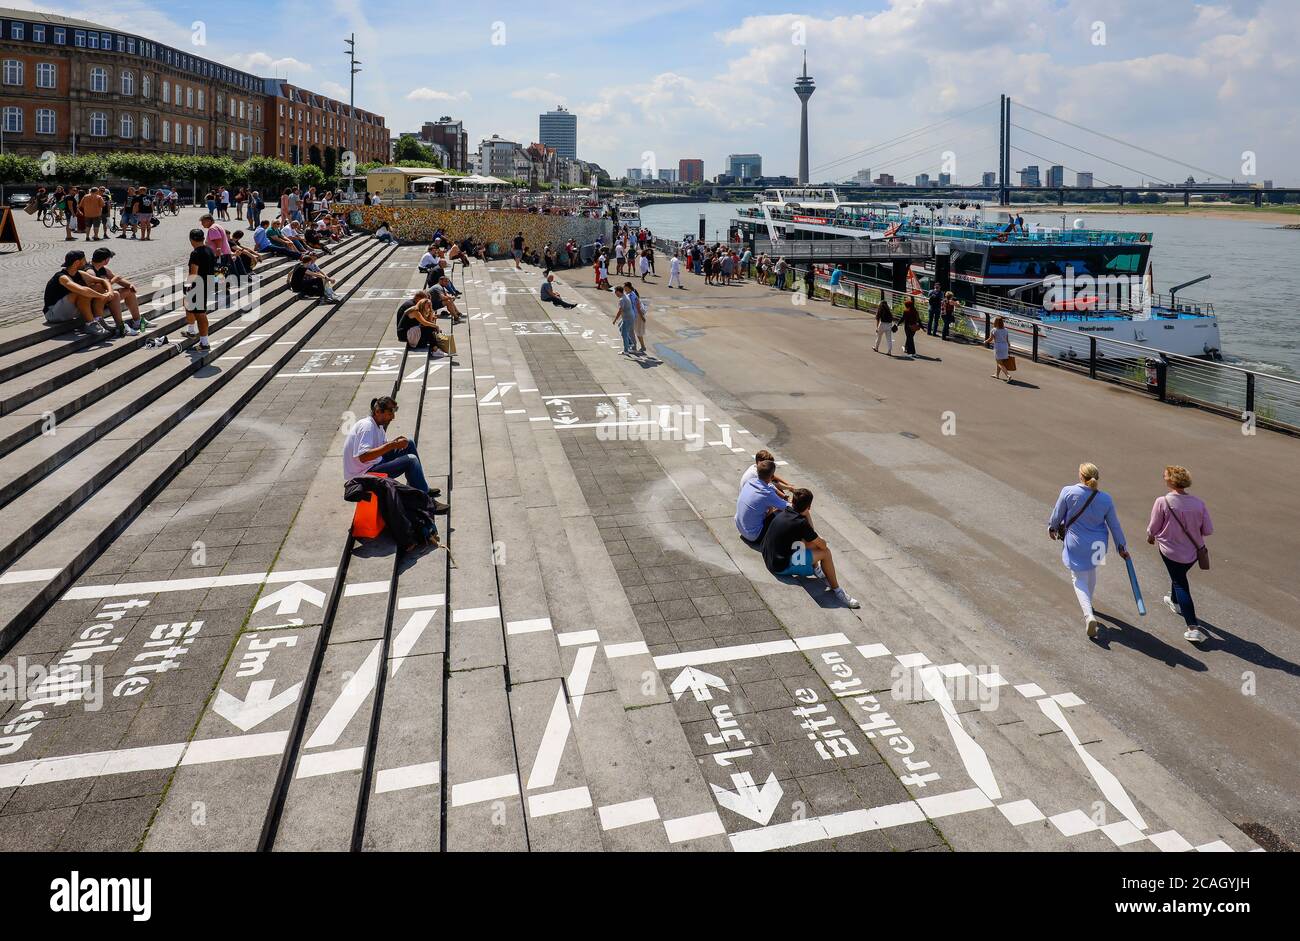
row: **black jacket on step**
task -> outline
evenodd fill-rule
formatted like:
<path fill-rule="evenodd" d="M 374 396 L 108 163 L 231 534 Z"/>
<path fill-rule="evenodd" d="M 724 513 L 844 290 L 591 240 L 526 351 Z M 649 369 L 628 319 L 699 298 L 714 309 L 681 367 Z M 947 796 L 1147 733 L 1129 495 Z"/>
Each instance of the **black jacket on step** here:
<path fill-rule="evenodd" d="M 375 494 L 379 502 L 379 511 L 397 546 L 403 549 L 413 544 L 426 544 L 438 533 L 434 516 L 434 501 L 428 494 L 390 478 L 363 475 L 346 480 L 344 490 L 344 499 L 350 502 L 361 502 L 370 494 Z"/>

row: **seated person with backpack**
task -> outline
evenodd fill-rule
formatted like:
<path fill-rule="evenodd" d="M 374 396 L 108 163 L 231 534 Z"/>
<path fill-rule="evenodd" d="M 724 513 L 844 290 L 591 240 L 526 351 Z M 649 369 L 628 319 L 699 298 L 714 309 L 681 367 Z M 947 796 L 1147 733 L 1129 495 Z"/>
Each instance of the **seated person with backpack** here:
<path fill-rule="evenodd" d="M 824 539 L 818 536 L 811 523 L 811 506 L 814 495 L 806 488 L 797 488 L 792 492 L 790 505 L 774 512 L 769 519 L 761 546 L 766 567 L 774 576 L 824 577 L 827 583 L 827 591 L 832 593 L 837 601 L 849 608 L 860 608 L 860 602 L 848 595 L 838 582 L 832 554 Z"/>
<path fill-rule="evenodd" d="M 428 291 L 420 290 L 415 292 L 412 299 L 402 302 L 397 311 L 397 333 L 399 338 L 407 343 L 408 348 L 415 349 L 426 347 L 434 348 L 440 334 L 436 320 L 436 316 Z"/>
<path fill-rule="evenodd" d="M 314 261 L 312 252 L 304 252 L 291 272 L 289 277 L 291 289 L 297 294 L 304 297 L 320 297 L 332 302 L 342 301 L 334 292 L 332 286 L 332 279 L 321 271 Z"/>

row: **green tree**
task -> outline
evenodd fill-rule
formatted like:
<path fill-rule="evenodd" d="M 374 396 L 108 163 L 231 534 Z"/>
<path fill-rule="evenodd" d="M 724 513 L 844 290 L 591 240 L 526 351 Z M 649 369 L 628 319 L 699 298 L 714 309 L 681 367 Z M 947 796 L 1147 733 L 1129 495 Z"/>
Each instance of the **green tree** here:
<path fill-rule="evenodd" d="M 94 182 L 102 179 L 107 175 L 103 158 L 95 155 L 80 155 L 76 156 L 61 156 L 57 158 L 53 176 L 54 181 L 65 184 L 81 184 Z"/>
<path fill-rule="evenodd" d="M 0 154 L 0 184 L 16 184 L 34 182 L 39 176 L 39 164 L 35 158 L 25 157 L 12 154 Z"/>
<path fill-rule="evenodd" d="M 431 148 L 422 144 L 415 138 L 406 136 L 399 138 L 394 153 L 394 162 L 399 165 L 410 166 L 427 166 L 437 168 L 442 168 Z"/>
<path fill-rule="evenodd" d="M 318 191 L 325 187 L 326 177 L 323 171 L 319 166 L 309 163 L 296 168 L 296 184 L 303 189 L 313 186 L 317 187 Z"/>
<path fill-rule="evenodd" d="M 253 157 L 245 162 L 244 166 L 249 182 L 266 196 L 279 193 L 296 182 L 297 178 L 294 166 L 277 159 L 265 157 Z"/>
<path fill-rule="evenodd" d="M 338 169 L 338 151 L 332 146 L 327 146 L 324 152 L 323 167 L 326 176 L 331 178 L 336 176 Z"/>

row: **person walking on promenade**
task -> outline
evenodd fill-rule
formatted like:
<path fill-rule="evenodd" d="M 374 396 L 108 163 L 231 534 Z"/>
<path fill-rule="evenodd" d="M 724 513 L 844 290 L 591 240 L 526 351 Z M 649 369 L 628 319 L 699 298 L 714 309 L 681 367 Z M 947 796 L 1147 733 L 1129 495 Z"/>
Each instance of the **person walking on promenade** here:
<path fill-rule="evenodd" d="M 1191 475 L 1185 467 L 1174 465 L 1164 467 L 1163 481 L 1170 492 L 1155 499 L 1147 530 L 1147 542 L 1157 546 L 1171 580 L 1171 592 L 1162 599 L 1166 606 L 1185 620 L 1184 638 L 1193 643 L 1205 642 L 1207 636 L 1200 630 L 1187 576 L 1193 565 L 1199 563 L 1202 569 L 1209 568 L 1209 555 L 1203 538 L 1214 532 L 1206 504 L 1200 499 L 1185 492 L 1191 484 Z"/>
<path fill-rule="evenodd" d="M 1011 358 L 1009 342 L 1009 333 L 1005 325 L 1003 317 L 999 316 L 994 319 L 992 333 L 984 345 L 994 350 L 996 368 L 992 378 L 999 379 L 1004 376 L 1009 383 L 1011 379 Z"/>
<path fill-rule="evenodd" d="M 623 286 L 619 286 L 614 289 L 617 299 L 617 310 L 612 322 L 619 327 L 623 344 L 622 355 L 636 356 L 636 345 L 635 330 L 637 318 L 631 294 L 627 292 Z"/>
<path fill-rule="evenodd" d="M 775 267 L 776 283 L 776 289 L 782 291 L 785 289 L 787 272 L 788 265 L 783 257 L 779 257 Z"/>
<path fill-rule="evenodd" d="M 810 263 L 804 274 L 804 285 L 806 295 L 809 301 L 815 298 L 815 269 L 814 264 Z"/>
<path fill-rule="evenodd" d="M 639 348 L 638 351 L 643 354 L 647 352 L 645 342 L 645 333 L 647 306 L 631 282 L 624 282 L 625 292 L 630 294 L 632 298 L 632 306 L 636 313 L 636 321 L 635 334 Z"/>
<path fill-rule="evenodd" d="M 678 287 L 676 288 L 685 289 L 681 279 L 681 259 L 675 254 L 670 261 L 670 279 L 668 283 L 669 288 Z"/>
<path fill-rule="evenodd" d="M 1073 585 L 1084 617 L 1087 636 L 1095 639 L 1100 625 L 1094 613 L 1092 599 L 1095 592 L 1098 566 L 1104 564 L 1108 546 L 1108 535 L 1114 539 L 1117 551 L 1125 560 L 1130 557 L 1112 498 L 1108 493 L 1099 490 L 1099 470 L 1093 463 L 1084 463 L 1079 466 L 1079 483 L 1063 488 L 1049 518 L 1049 536 L 1063 541 L 1062 560 L 1071 573 Z"/>
<path fill-rule="evenodd" d="M 523 255 L 525 240 L 522 231 L 519 231 L 512 241 L 512 254 L 515 264 L 516 270 L 523 270 L 520 263 Z"/>
<path fill-rule="evenodd" d="M 905 335 L 905 353 L 910 356 L 916 356 L 915 336 L 921 329 L 921 321 L 913 299 L 909 296 L 904 302 L 904 309 L 902 315 L 902 325 Z"/>
<path fill-rule="evenodd" d="M 650 263 L 647 251 L 643 250 L 638 253 L 638 269 L 642 283 L 645 283 L 646 279 L 650 272 Z"/>
<path fill-rule="evenodd" d="M 942 339 L 946 341 L 950 339 L 950 330 L 958 315 L 960 304 L 955 298 L 952 291 L 946 292 L 942 310 L 942 319 L 943 323 L 942 334 Z"/>
<path fill-rule="evenodd" d="M 876 311 L 876 342 L 873 348 L 874 352 L 880 352 L 880 345 L 882 338 L 886 341 L 886 355 L 892 357 L 893 339 L 893 334 L 897 329 L 891 307 L 887 299 L 882 299 Z"/>
<path fill-rule="evenodd" d="M 942 309 L 943 297 L 943 291 L 936 282 L 927 296 L 928 308 L 928 320 L 926 329 L 927 335 L 938 336 Z"/>

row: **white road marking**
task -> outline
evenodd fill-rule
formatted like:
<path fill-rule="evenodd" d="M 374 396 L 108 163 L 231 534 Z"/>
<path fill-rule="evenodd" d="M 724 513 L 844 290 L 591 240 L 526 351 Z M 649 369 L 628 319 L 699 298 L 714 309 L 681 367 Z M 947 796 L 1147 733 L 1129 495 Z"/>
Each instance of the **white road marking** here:
<path fill-rule="evenodd" d="M 671 844 L 725 833 L 725 829 L 716 811 L 679 818 L 664 820 L 663 823 L 667 837 Z"/>
<path fill-rule="evenodd" d="M 391 655 L 390 677 L 395 675 L 425 630 L 437 614 L 437 608 L 424 608 L 412 614 L 405 624 L 393 639 Z"/>
<path fill-rule="evenodd" d="M 377 773 L 375 789 L 376 793 L 384 793 L 424 786 L 437 785 L 440 779 L 440 762 L 429 762 L 382 770 Z"/>
<path fill-rule="evenodd" d="M 1146 830 L 1147 824 L 1116 776 L 1086 750 L 1062 711 L 1059 703 L 1049 697 L 1037 700 L 1040 709 L 1067 737 L 1078 756 L 1108 801 L 1140 830 Z"/>
<path fill-rule="evenodd" d="M 582 786 L 564 790 L 530 796 L 528 802 L 530 817 L 539 817 L 593 807 L 593 802 L 588 788 Z"/>
<path fill-rule="evenodd" d="M 463 609 L 453 611 L 452 617 L 453 623 L 460 623 L 491 619 L 499 617 L 500 611 L 498 605 Z"/>
<path fill-rule="evenodd" d="M 593 646 L 579 648 L 567 682 L 568 689 L 572 700 L 575 715 L 579 715 L 597 648 Z"/>
<path fill-rule="evenodd" d="M 576 646 L 584 644 L 599 644 L 599 633 L 595 630 L 581 631 L 564 632 L 556 634 L 556 641 L 559 646 Z"/>
<path fill-rule="evenodd" d="M 639 799 L 600 807 L 598 811 L 602 829 L 607 831 L 659 819 L 660 815 L 653 797 Z"/>
<path fill-rule="evenodd" d="M 83 586 L 71 589 L 63 595 L 61 600 L 95 599 L 181 591 L 189 591 L 207 588 L 267 584 L 326 579 L 335 577 L 336 567 L 316 569 L 202 577 L 145 582 L 123 583 L 113 585 Z"/>
<path fill-rule="evenodd" d="M 1180 834 L 1173 830 L 1169 830 L 1149 836 L 1148 839 L 1163 852 L 1186 852 L 1194 847 Z"/>
<path fill-rule="evenodd" d="M 399 599 L 397 604 L 398 610 L 406 610 L 442 606 L 445 602 L 445 595 L 441 593 L 427 595 L 411 596 Z"/>
<path fill-rule="evenodd" d="M 889 650 L 884 644 L 870 644 L 868 645 L 861 645 L 856 648 L 860 655 L 866 659 L 871 659 L 891 655 Z"/>
<path fill-rule="evenodd" d="M 648 647 L 644 641 L 613 644 L 605 644 L 604 652 L 607 659 L 613 659 L 644 654 L 648 654 Z"/>
<path fill-rule="evenodd" d="M 345 597 L 353 597 L 387 593 L 390 588 L 390 582 L 386 581 L 360 582 L 345 585 L 343 593 Z"/>
<path fill-rule="evenodd" d="M 563 686 L 557 688 L 551 711 L 530 772 L 527 785 L 528 790 L 550 787 L 554 783 L 571 725 Z"/>
<path fill-rule="evenodd" d="M 40 569 L 36 570 L 11 571 L 0 574 L 0 585 L 17 584 L 35 582 L 43 582 L 51 580 L 60 573 L 61 569 Z"/>
<path fill-rule="evenodd" d="M 1046 817 L 1033 801 L 1028 799 L 1023 799 L 998 805 L 998 809 L 1011 824 L 1016 826 L 1039 821 Z"/>
<path fill-rule="evenodd" d="M 305 748 L 309 749 L 335 744 L 362 704 L 374 688 L 382 643 L 376 642 L 361 665 L 349 680 L 345 682 L 338 696 L 306 743 Z"/>
<path fill-rule="evenodd" d="M 328 774 L 361 769 L 363 764 L 365 750 L 362 746 L 312 754 L 304 754 L 300 757 L 296 777 L 301 778 L 313 777 Z"/>
<path fill-rule="evenodd" d="M 518 779 L 513 773 L 497 777 L 482 779 L 453 785 L 451 792 L 451 803 L 453 807 L 463 806 L 519 795 Z"/>
<path fill-rule="evenodd" d="M 793 652 L 828 648 L 851 644 L 849 640 L 842 632 L 790 640 L 784 640 L 709 649 L 665 655 L 655 657 L 655 667 L 661 671 L 689 666 L 698 666 Z"/>
<path fill-rule="evenodd" d="M 511 621 L 506 624 L 506 632 L 511 635 L 546 631 L 552 630 L 552 623 L 549 617 Z"/>
<path fill-rule="evenodd" d="M 941 676 L 941 670 L 933 667 L 922 667 L 919 672 L 923 687 L 939 705 L 944 720 L 967 774 L 988 800 L 999 800 L 1002 795 L 985 751 L 966 730 L 957 712 Z"/>

